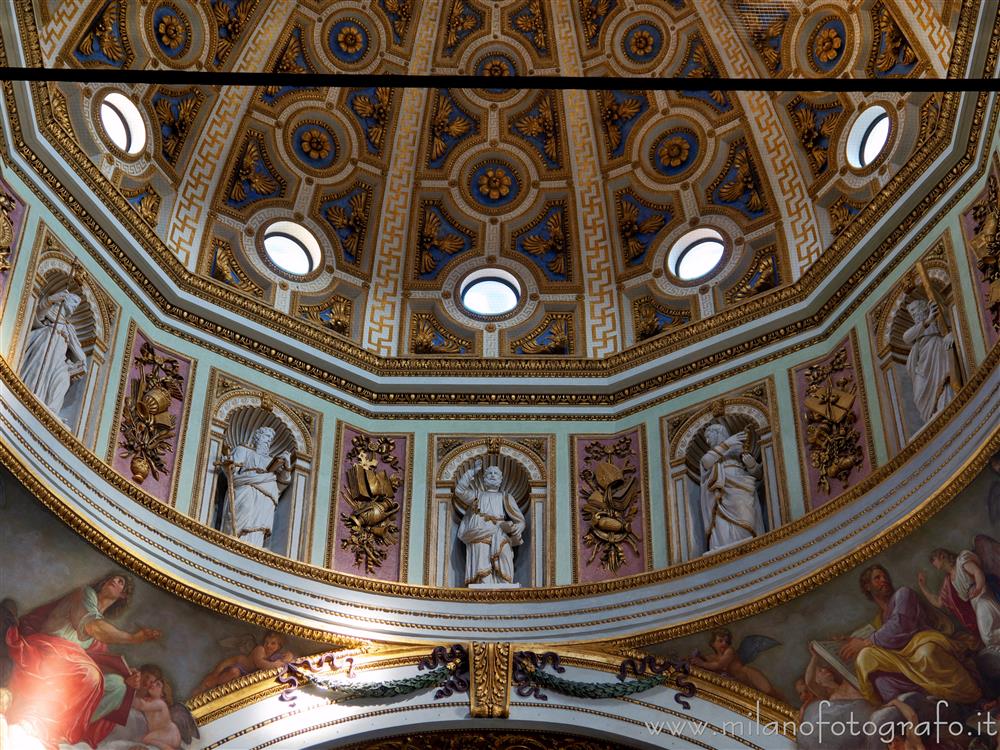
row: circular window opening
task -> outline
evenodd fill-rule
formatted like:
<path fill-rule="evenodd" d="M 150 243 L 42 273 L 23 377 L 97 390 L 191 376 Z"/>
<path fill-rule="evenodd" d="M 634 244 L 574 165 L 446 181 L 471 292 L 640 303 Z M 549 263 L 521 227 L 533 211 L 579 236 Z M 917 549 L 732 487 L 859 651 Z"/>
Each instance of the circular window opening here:
<path fill-rule="evenodd" d="M 100 108 L 101 125 L 114 145 L 129 155 L 135 155 L 142 151 L 146 143 L 146 128 L 139 110 L 132 101 L 119 92 L 113 92 L 106 95 L 102 101 Z"/>
<path fill-rule="evenodd" d="M 706 228 L 698 228 L 683 235 L 672 247 L 668 255 L 668 265 L 674 275 L 685 282 L 702 278 L 708 275 L 719 266 L 726 249 L 722 235 L 714 229 Z"/>
<path fill-rule="evenodd" d="M 468 311 L 481 316 L 498 316 L 509 312 L 518 306 L 521 295 L 521 287 L 516 277 L 504 270 L 496 268 L 487 268 L 470 274 L 462 283 L 460 293 L 462 304 Z"/>
<path fill-rule="evenodd" d="M 848 135 L 847 150 L 848 163 L 853 167 L 859 169 L 869 166 L 882 154 L 885 149 L 889 139 L 891 127 L 891 119 L 886 109 L 880 105 L 873 105 L 862 112 L 853 125 Z"/>
<path fill-rule="evenodd" d="M 281 270 L 291 275 L 300 276 L 307 275 L 319 265 L 321 254 L 318 242 L 313 234 L 303 226 L 289 221 L 279 221 L 269 225 L 264 234 L 264 248 L 268 258 Z"/>

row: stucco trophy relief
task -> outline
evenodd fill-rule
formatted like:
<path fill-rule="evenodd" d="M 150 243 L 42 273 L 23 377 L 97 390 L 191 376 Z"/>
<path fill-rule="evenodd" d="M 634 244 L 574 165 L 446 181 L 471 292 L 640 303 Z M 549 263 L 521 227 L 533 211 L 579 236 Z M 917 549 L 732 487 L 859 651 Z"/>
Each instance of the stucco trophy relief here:
<path fill-rule="evenodd" d="M 483 458 L 476 458 L 472 467 L 465 470 L 456 482 L 454 494 L 454 504 L 461 518 L 456 537 L 465 545 L 465 586 L 472 588 L 519 588 L 514 575 L 514 548 L 522 544 L 522 536 L 526 527 L 526 520 L 518 504 L 528 492 L 527 483 L 519 480 L 510 470 L 494 463 L 484 468 Z"/>
<path fill-rule="evenodd" d="M 39 306 L 27 342 L 19 373 L 26 386 L 49 408 L 58 414 L 63 410 L 72 381 L 84 375 L 87 367 L 87 357 L 81 344 L 74 322 L 74 315 L 83 299 L 67 288 L 49 295 Z"/>
<path fill-rule="evenodd" d="M 579 473 L 582 484 L 580 491 L 585 500 L 580 513 L 589 526 L 582 539 L 584 545 L 593 550 L 586 564 L 591 564 L 600 552 L 601 568 L 616 573 L 626 561 L 625 546 L 630 547 L 635 556 L 640 556 L 639 539 L 632 527 L 639 510 L 637 499 L 638 487 L 636 469 L 632 464 L 633 448 L 631 439 L 625 435 L 609 445 L 598 441 L 591 442 L 585 449 L 589 465 Z M 620 459 L 620 465 L 613 462 L 612 457 Z"/>
<path fill-rule="evenodd" d="M 291 482 L 291 474 L 295 461 L 293 440 L 287 429 L 274 417 L 275 426 L 264 421 L 269 412 L 260 409 L 242 410 L 228 426 L 221 457 L 217 464 L 228 480 L 222 518 L 222 530 L 253 546 L 266 547 L 272 532 L 276 510 L 282 494 Z"/>
<path fill-rule="evenodd" d="M 755 456 L 758 452 L 756 431 L 752 422 L 733 435 L 722 422 L 711 422 L 704 428 L 704 437 L 709 448 L 703 455 L 700 462 L 700 493 L 706 540 L 706 550 L 710 552 L 756 537 L 765 530 L 758 490 L 763 473 L 763 465 Z"/>
<path fill-rule="evenodd" d="M 341 548 L 354 554 L 354 566 L 369 575 L 375 574 L 386 560 L 388 548 L 399 543 L 399 512 L 402 506 L 394 499 L 402 483 L 402 468 L 394 452 L 396 443 L 386 437 L 354 436 L 351 450 L 347 455 L 346 485 L 341 488 L 342 497 L 352 511 L 341 513 L 341 521 L 348 530 L 349 536 L 341 540 Z M 390 469 L 378 469 L 380 461 Z"/>

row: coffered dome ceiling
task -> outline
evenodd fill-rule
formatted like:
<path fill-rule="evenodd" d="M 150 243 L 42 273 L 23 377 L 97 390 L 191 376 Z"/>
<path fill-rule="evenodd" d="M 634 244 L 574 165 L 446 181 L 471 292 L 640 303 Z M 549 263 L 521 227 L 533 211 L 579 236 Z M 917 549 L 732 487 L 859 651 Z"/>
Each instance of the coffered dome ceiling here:
<path fill-rule="evenodd" d="M 417 372 L 609 373 L 667 353 L 676 345 L 724 331 L 739 319 L 768 314 L 805 298 L 888 209 L 900 187 L 913 181 L 947 145 L 958 99 L 930 93 L 651 91 L 642 87 L 648 77 L 899 78 L 963 74 L 968 54 L 960 27 L 961 6 L 879 0 L 857 4 L 726 0 L 504 2 L 380 0 L 365 4 L 250 0 L 151 0 L 138 11 L 122 0 L 61 4 L 51 0 L 32 8 L 38 29 L 39 64 L 120 69 L 635 77 L 635 89 L 598 91 L 485 88 L 315 88 L 178 85 L 108 86 L 50 85 L 52 124 L 45 137 L 78 156 L 77 171 L 181 289 L 375 373 L 401 367 Z M 509 272 L 521 290 L 517 307 L 496 319 L 477 317 L 460 303 L 463 279 L 486 266 Z M 264 232 L 278 220 L 298 222 L 318 239 L 320 257 L 303 277 L 284 273 L 264 252 Z M 119 88 L 137 105 L 150 138 L 134 157 L 115 149 L 98 113 L 104 96 Z M 712 272 L 687 282 L 675 275 L 683 235 L 704 226 L 717 230 L 725 250 Z M 888 143 L 871 164 L 858 168 L 847 159 L 853 125 L 877 104 L 888 113 Z"/>

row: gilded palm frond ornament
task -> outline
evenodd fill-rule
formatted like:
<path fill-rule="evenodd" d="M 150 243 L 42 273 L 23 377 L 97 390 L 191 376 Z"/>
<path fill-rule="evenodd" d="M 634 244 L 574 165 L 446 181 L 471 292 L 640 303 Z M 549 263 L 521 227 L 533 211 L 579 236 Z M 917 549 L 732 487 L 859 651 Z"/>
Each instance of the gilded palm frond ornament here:
<path fill-rule="evenodd" d="M 450 256 L 464 248 L 464 240 L 459 234 L 446 230 L 438 214 L 426 207 L 420 229 L 418 244 L 418 265 L 419 273 L 424 274 L 433 272 L 437 265 L 438 261 L 432 254 L 433 248 Z"/>
<path fill-rule="evenodd" d="M 748 148 L 744 145 L 733 157 L 732 167 L 735 171 L 731 179 L 722 183 L 719 188 L 719 197 L 724 201 L 730 203 L 737 203 L 745 199 L 747 208 L 753 212 L 763 211 L 765 207 L 760 180 L 751 159 Z"/>
<path fill-rule="evenodd" d="M 523 354 L 536 355 L 567 354 L 570 349 L 570 341 L 569 322 L 567 317 L 553 317 L 541 335 L 528 337 L 517 345 Z"/>
<path fill-rule="evenodd" d="M 14 197 L 6 193 L 0 193 L 0 273 L 8 271 L 11 267 L 11 258 L 13 253 L 14 231 L 13 214 L 16 208 Z"/>
<path fill-rule="evenodd" d="M 366 95 L 357 96 L 352 100 L 351 107 L 357 116 L 374 121 L 366 127 L 366 137 L 377 149 L 381 149 L 384 141 L 390 116 L 391 109 L 392 91 L 387 87 L 377 87 L 375 91 L 374 99 Z"/>
<path fill-rule="evenodd" d="M 391 21 L 394 33 L 401 39 L 405 37 L 410 22 L 412 18 L 412 0 L 383 0 L 382 4 L 386 12 L 392 16 Z"/>
<path fill-rule="evenodd" d="M 447 18 L 445 32 L 445 49 L 449 52 L 454 50 L 461 40 L 462 34 L 474 30 L 480 21 L 476 16 L 469 12 L 466 3 L 462 0 L 454 0 Z"/>
<path fill-rule="evenodd" d="M 262 196 L 271 194 L 278 189 L 278 183 L 266 170 L 260 144 L 255 139 L 251 138 L 247 142 L 244 152 L 237 167 L 229 194 L 231 200 L 238 203 L 246 199 L 249 194 L 248 190 Z"/>
<path fill-rule="evenodd" d="M 715 78 L 719 76 L 718 70 L 712 61 L 703 42 L 699 41 L 693 45 L 692 56 L 693 66 L 687 74 L 689 78 Z M 713 101 L 722 107 L 726 102 L 726 97 L 723 91 L 719 90 L 713 90 L 708 92 Z"/>
<path fill-rule="evenodd" d="M 640 235 L 656 234 L 665 224 L 665 220 L 662 214 L 658 213 L 651 214 L 640 221 L 640 207 L 633 202 L 619 199 L 617 206 L 619 234 L 623 245 L 625 260 L 627 261 L 640 256 L 647 250 L 648 241 L 643 241 Z"/>
<path fill-rule="evenodd" d="M 541 0 L 530 0 L 525 7 L 525 11 L 515 17 L 514 22 L 515 28 L 524 33 L 533 35 L 536 48 L 546 51 L 548 47 L 546 29 L 546 21 Z"/>
<path fill-rule="evenodd" d="M 556 210 L 548 218 L 545 223 L 545 228 L 549 236 L 548 238 L 536 235 L 531 235 L 524 238 L 521 247 L 524 251 L 539 258 L 549 253 L 554 253 L 554 257 L 546 263 L 547 268 L 554 274 L 565 276 L 567 269 L 568 244 L 564 224 L 564 215 L 562 210 Z"/>
<path fill-rule="evenodd" d="M 242 0 L 233 7 L 222 0 L 217 0 L 212 5 L 212 13 L 218 28 L 216 59 L 221 62 L 227 57 L 244 28 L 252 13 L 256 0 Z"/>
<path fill-rule="evenodd" d="M 910 66 L 917 61 L 916 53 L 905 37 L 902 31 L 884 4 L 880 4 L 878 12 L 878 32 L 883 35 L 883 43 L 873 63 L 875 70 L 881 73 L 886 73 L 898 65 Z"/>
<path fill-rule="evenodd" d="M 419 354 L 462 354 L 462 346 L 456 341 L 437 330 L 428 316 L 419 316 L 414 322 L 412 337 L 412 352 Z"/>
<path fill-rule="evenodd" d="M 105 7 L 97 21 L 81 41 L 78 48 L 83 55 L 90 56 L 99 53 L 113 63 L 118 63 L 123 61 L 125 57 L 125 51 L 120 39 L 115 35 L 114 31 L 119 10 L 116 2 L 112 2 Z"/>
<path fill-rule="evenodd" d="M 161 132 L 167 132 L 163 137 L 162 149 L 167 159 L 171 164 L 175 164 L 186 137 L 190 131 L 199 108 L 200 102 L 197 96 L 192 95 L 178 100 L 173 100 L 167 96 L 162 96 L 155 101 L 154 108 L 154 113 L 161 127 Z"/>
<path fill-rule="evenodd" d="M 611 7 L 611 0 L 580 0 L 581 19 L 583 24 L 584 33 L 588 46 L 593 46 L 595 42 L 601 26 Z"/>
<path fill-rule="evenodd" d="M 263 289 L 252 281 L 248 277 L 236 260 L 228 243 L 220 240 L 215 240 L 214 244 L 216 252 L 211 274 L 213 278 L 233 287 L 246 294 L 256 297 L 263 297 Z"/>
<path fill-rule="evenodd" d="M 471 122 L 466 118 L 459 115 L 452 120 L 452 115 L 455 110 L 454 106 L 450 99 L 438 92 L 436 99 L 435 112 L 431 124 L 431 161 L 435 161 L 445 154 L 449 147 L 443 136 L 458 138 L 467 133 L 471 127 Z"/>
<path fill-rule="evenodd" d="M 610 152 L 614 153 L 622 143 L 622 127 L 629 120 L 639 114 L 642 108 L 642 103 L 638 98 L 630 97 L 619 100 L 610 92 L 603 92 L 600 114 Z"/>
<path fill-rule="evenodd" d="M 303 55 L 303 49 L 301 38 L 294 33 L 290 38 L 276 64 L 274 70 L 278 73 L 284 73 L 299 74 L 308 72 L 307 69 L 298 62 L 298 58 Z M 263 92 L 268 95 L 273 96 L 281 90 L 282 85 L 268 85 L 263 87 Z"/>
<path fill-rule="evenodd" d="M 368 192 L 361 190 L 350 198 L 348 202 L 349 212 L 342 206 L 334 205 L 327 210 L 327 218 L 336 230 L 346 230 L 346 236 L 337 234 L 345 250 L 353 257 L 359 258 L 361 254 L 364 235 L 367 228 L 369 218 L 368 214 L 370 197 Z"/>
<path fill-rule="evenodd" d="M 768 71 L 772 74 L 777 73 L 781 66 L 780 40 L 784 32 L 787 21 L 787 16 L 780 16 L 765 27 L 754 30 L 750 33 L 751 42 L 762 58 Z M 779 41 L 779 46 L 773 45 L 774 41 Z"/>
<path fill-rule="evenodd" d="M 836 127 L 839 117 L 839 113 L 830 114 L 817 123 L 817 110 L 809 104 L 804 105 L 791 111 L 791 116 L 799 139 L 815 171 L 820 173 L 827 166 L 828 158 L 829 141 Z"/>
<path fill-rule="evenodd" d="M 543 152 L 548 159 L 553 162 L 559 162 L 558 131 L 558 125 L 555 110 L 555 104 L 551 94 L 543 96 L 538 102 L 537 114 L 531 114 L 520 117 L 514 123 L 514 128 L 525 136 L 539 138 L 543 143 Z"/>

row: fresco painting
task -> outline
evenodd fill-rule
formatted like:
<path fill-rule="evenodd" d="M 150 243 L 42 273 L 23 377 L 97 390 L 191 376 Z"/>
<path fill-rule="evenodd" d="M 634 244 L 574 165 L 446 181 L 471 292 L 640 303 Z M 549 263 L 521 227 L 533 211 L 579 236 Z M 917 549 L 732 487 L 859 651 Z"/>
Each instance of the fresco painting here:
<path fill-rule="evenodd" d="M 214 689 L 224 693 L 225 685 L 257 671 L 277 669 L 299 656 L 328 650 L 323 645 L 268 631 L 221 616 L 154 587 L 113 563 L 65 527 L 4 470 L 0 472 L 0 601 L 0 746 L 29 750 L 177 750 L 198 746 L 198 730 L 184 701 Z"/>
<path fill-rule="evenodd" d="M 689 657 L 695 667 L 721 674 L 766 696 L 785 701 L 795 709 L 799 719 L 798 748 L 973 750 L 1000 748 L 1000 623 L 1000 458 L 998 454 L 954 500 L 911 534 L 884 552 L 791 602 L 719 628 L 657 645 L 650 649 L 662 655 Z M 830 722 L 853 720 L 857 731 L 836 735 L 830 731 Z M 821 741 L 815 730 L 823 721 L 827 731 Z"/>

